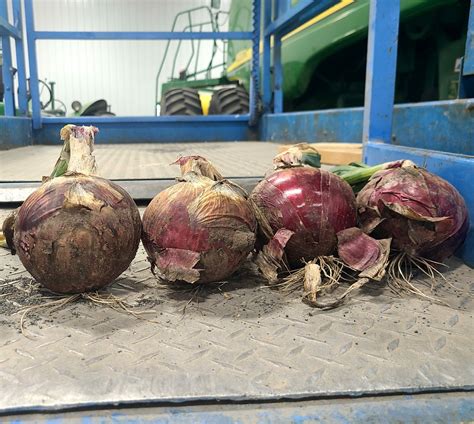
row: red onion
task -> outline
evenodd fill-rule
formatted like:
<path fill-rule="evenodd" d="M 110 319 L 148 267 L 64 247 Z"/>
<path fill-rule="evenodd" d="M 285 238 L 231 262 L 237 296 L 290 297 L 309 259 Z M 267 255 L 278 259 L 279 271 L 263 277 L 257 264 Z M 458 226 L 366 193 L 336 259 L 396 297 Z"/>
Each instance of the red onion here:
<path fill-rule="evenodd" d="M 256 186 L 251 195 L 251 199 L 263 213 L 274 232 L 284 228 L 294 233 L 289 239 L 285 247 L 286 256 L 291 267 L 296 268 L 303 265 L 303 260 L 311 260 L 318 256 L 331 255 L 335 250 L 337 243 L 336 234 L 343 229 L 355 226 L 356 220 L 356 211 L 354 195 L 350 186 L 339 177 L 325 170 L 309 167 L 296 166 L 278 169 L 264 179 Z"/>
<path fill-rule="evenodd" d="M 195 156 L 178 160 L 185 175 L 173 186 L 159 193 L 146 208 L 143 217 L 143 242 L 153 268 L 157 268 L 160 277 L 170 282 L 179 281 L 190 283 L 204 283 L 218 281 L 225 279 L 235 272 L 253 249 L 255 241 L 256 221 L 253 211 L 242 189 L 225 180 L 215 181 L 211 178 L 221 175 L 203 158 Z"/>
<path fill-rule="evenodd" d="M 378 238 L 392 238 L 392 247 L 409 255 L 440 262 L 452 255 L 462 243 L 467 233 L 469 225 L 469 220 L 467 208 L 463 198 L 453 186 L 443 179 L 406 161 L 399 163 L 397 167 L 386 169 L 375 173 L 357 196 L 357 203 L 361 228 L 367 233 L 371 233 Z"/>
<path fill-rule="evenodd" d="M 29 196 L 19 209 L 14 228 L 14 244 L 20 259 L 25 267 L 38 282 L 53 291 L 61 293 L 78 293 L 101 288 L 112 281 L 127 269 L 136 253 L 140 239 L 141 225 L 139 212 L 134 202 L 125 190 L 110 181 L 90 174 L 95 168 L 95 160 L 91 153 L 96 127 L 79 127 L 68 125 L 61 132 L 68 155 L 59 159 L 67 162 L 67 173 L 46 182 L 37 190 Z"/>

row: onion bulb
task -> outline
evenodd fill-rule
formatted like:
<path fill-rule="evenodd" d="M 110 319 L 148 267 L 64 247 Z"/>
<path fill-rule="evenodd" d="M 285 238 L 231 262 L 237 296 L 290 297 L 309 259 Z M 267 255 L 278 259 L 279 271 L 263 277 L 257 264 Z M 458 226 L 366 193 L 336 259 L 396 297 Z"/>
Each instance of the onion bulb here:
<path fill-rule="evenodd" d="M 350 185 L 336 175 L 324 170 L 308 166 L 293 165 L 280 167 L 277 156 L 277 169 L 258 184 L 251 193 L 251 199 L 266 218 L 273 232 L 278 234 L 279 230 L 285 229 L 293 232 L 286 243 L 284 250 L 288 262 L 291 268 L 300 268 L 303 264 L 303 260 L 311 260 L 316 257 L 334 254 L 337 244 L 337 232 L 356 225 L 356 215 L 355 198 Z"/>
<path fill-rule="evenodd" d="M 422 168 L 416 167 L 411 161 L 400 161 L 397 166 L 382 170 L 374 174 L 357 196 L 357 204 L 361 227 L 366 233 L 370 233 L 378 238 L 392 238 L 392 245 L 394 249 L 413 257 L 419 257 L 434 261 L 440 262 L 452 255 L 465 239 L 469 225 L 469 218 L 467 208 L 463 198 L 452 185 L 440 177 L 433 174 Z"/>
<path fill-rule="evenodd" d="M 159 193 L 148 206 L 143 214 L 143 243 L 148 254 L 153 270 L 157 269 L 159 277 L 169 282 L 180 281 L 191 283 L 205 283 L 223 280 L 235 272 L 254 248 L 256 227 L 256 220 L 251 206 L 243 189 L 223 179 L 211 164 L 200 156 L 181 157 L 177 162 L 184 174 L 175 185 Z"/>
<path fill-rule="evenodd" d="M 60 293 L 78 293 L 98 289 L 110 283 L 128 267 L 135 256 L 140 239 L 141 225 L 139 212 L 133 200 L 125 190 L 106 179 L 92 175 L 95 171 L 95 160 L 92 151 L 96 128 L 68 125 L 61 130 L 61 137 L 64 141 L 65 147 L 54 171 L 63 167 L 68 170 L 64 175 L 49 179 L 27 198 L 18 211 L 14 226 L 14 245 L 21 261 L 30 274 L 41 284 L 51 290 Z"/>

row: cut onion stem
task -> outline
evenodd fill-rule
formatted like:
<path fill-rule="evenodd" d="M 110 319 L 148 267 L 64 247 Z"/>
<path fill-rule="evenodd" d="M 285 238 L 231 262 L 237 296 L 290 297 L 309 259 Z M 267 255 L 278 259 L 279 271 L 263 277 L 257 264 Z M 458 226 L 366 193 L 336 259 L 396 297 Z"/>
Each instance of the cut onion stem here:
<path fill-rule="evenodd" d="M 386 169 L 403 167 L 414 166 L 414 162 L 407 160 L 398 160 L 370 166 L 360 163 L 355 163 L 333 167 L 330 171 L 343 179 L 350 184 L 353 189 L 356 193 L 360 191 L 374 174 L 382 170 Z"/>

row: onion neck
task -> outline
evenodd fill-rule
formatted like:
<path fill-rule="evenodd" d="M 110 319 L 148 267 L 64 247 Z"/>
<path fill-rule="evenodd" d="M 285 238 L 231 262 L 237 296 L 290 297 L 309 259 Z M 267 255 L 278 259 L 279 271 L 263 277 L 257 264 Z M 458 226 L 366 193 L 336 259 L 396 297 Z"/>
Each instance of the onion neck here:
<path fill-rule="evenodd" d="M 331 171 L 342 178 L 352 186 L 359 184 L 365 184 L 377 172 L 385 169 L 398 168 L 407 168 L 416 166 L 411 160 L 398 160 L 395 161 L 383 163 L 373 166 L 369 166 L 357 164 L 337 167 L 332 169 Z"/>
<path fill-rule="evenodd" d="M 307 166 L 317 168 L 321 168 L 321 157 L 318 151 L 308 143 L 299 143 L 289 147 L 274 157 L 273 164 L 275 169 L 283 168 Z"/>
<path fill-rule="evenodd" d="M 210 162 L 202 156 L 195 155 L 191 156 L 182 156 L 172 164 L 178 164 L 180 167 L 181 175 L 184 176 L 191 172 L 201 176 L 206 177 L 212 180 L 216 181 L 220 181 L 224 179 L 224 178 L 211 162 Z"/>
<path fill-rule="evenodd" d="M 64 143 L 60 156 L 55 165 L 50 177 L 53 178 L 69 173 L 80 173 L 86 175 L 91 175 L 96 173 L 96 161 L 93 153 L 95 133 L 99 130 L 92 126 L 83 126 L 67 125 L 61 129 L 60 135 Z"/>

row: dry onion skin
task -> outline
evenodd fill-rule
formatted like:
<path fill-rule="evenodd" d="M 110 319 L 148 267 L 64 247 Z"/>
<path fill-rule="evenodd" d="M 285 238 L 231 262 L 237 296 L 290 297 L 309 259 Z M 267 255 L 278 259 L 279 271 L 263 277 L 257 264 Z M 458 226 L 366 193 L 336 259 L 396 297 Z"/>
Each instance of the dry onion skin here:
<path fill-rule="evenodd" d="M 441 262 L 452 255 L 465 239 L 469 226 L 469 218 L 465 201 L 457 190 L 447 181 L 408 161 L 402 162 L 395 167 L 379 171 L 372 176 L 366 186 L 359 192 L 357 199 L 360 227 L 366 232 L 378 238 L 392 238 L 392 247 L 409 257 L 422 258 L 432 261 Z"/>
<path fill-rule="evenodd" d="M 142 240 L 153 269 L 161 279 L 169 282 L 206 283 L 224 280 L 236 271 L 254 248 L 256 236 L 256 219 L 245 192 L 239 187 L 225 180 L 214 181 L 221 176 L 202 156 L 183 157 L 177 161 L 185 174 L 171 187 L 159 193 L 146 208 L 143 217 L 143 233 Z"/>
<path fill-rule="evenodd" d="M 99 289 L 114 281 L 122 272 L 126 270 L 135 256 L 139 244 L 141 232 L 141 223 L 138 209 L 130 195 L 122 188 L 108 180 L 91 174 L 95 171 L 95 160 L 91 152 L 97 128 L 68 125 L 61 132 L 62 139 L 69 145 L 70 153 L 67 158 L 67 174 L 49 180 L 27 198 L 19 209 L 14 228 L 14 243 L 20 260 L 31 275 L 41 284 L 52 291 L 60 293 L 79 293 Z"/>

